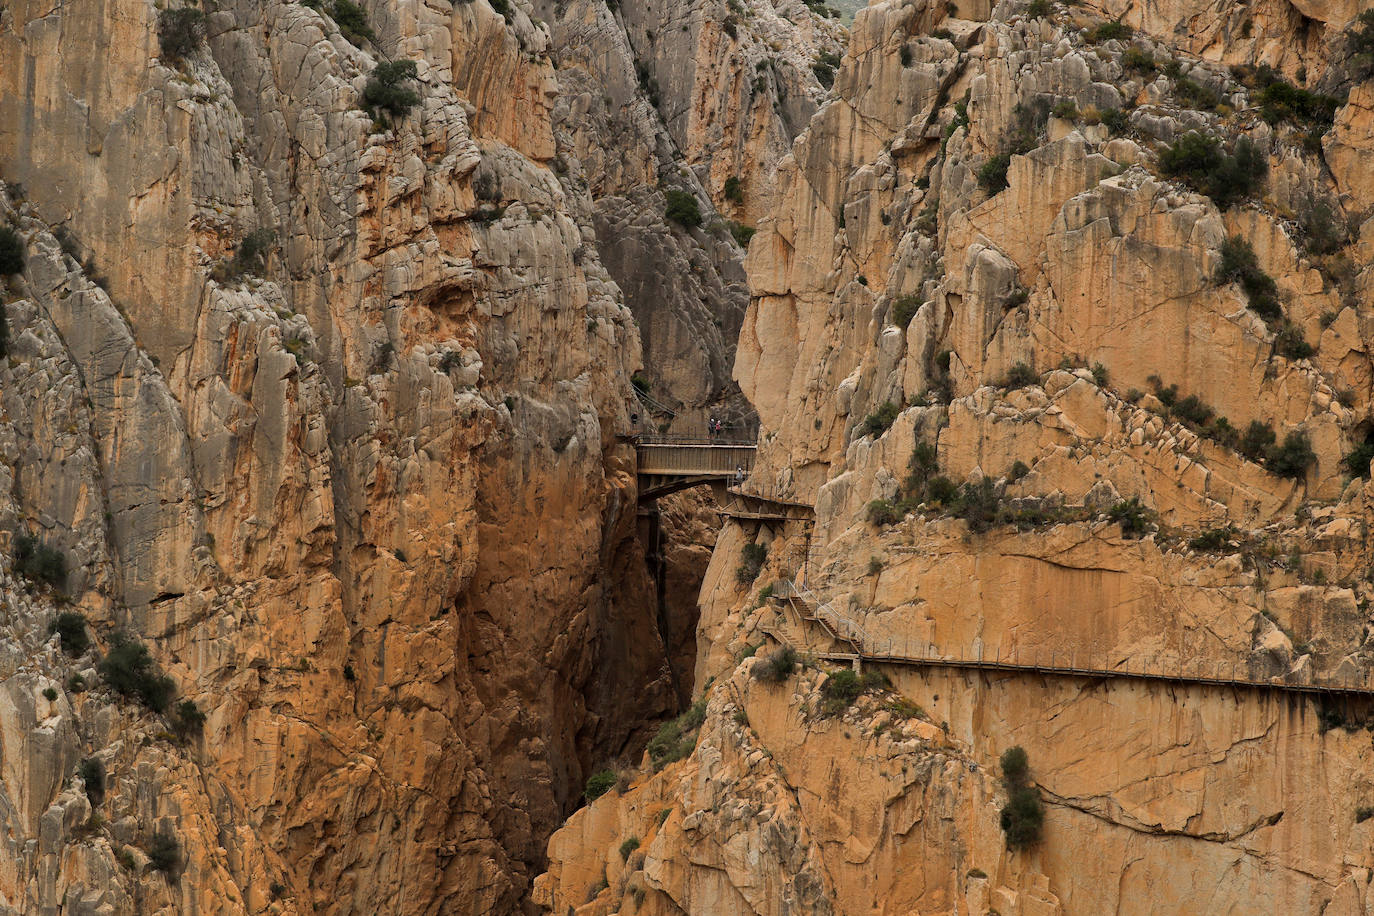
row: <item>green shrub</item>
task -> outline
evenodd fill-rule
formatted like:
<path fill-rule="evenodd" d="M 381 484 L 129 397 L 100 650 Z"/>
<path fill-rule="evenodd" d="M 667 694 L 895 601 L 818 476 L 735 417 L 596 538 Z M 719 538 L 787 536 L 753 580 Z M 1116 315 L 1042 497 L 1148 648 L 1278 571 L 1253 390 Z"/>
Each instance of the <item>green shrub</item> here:
<path fill-rule="evenodd" d="M 731 233 L 737 245 L 743 248 L 747 249 L 752 238 L 756 234 L 756 229 L 732 220 L 727 223 Z"/>
<path fill-rule="evenodd" d="M 911 321 L 922 304 L 918 295 L 910 294 L 899 298 L 893 304 L 891 312 L 891 323 L 905 330 L 909 327 Z"/>
<path fill-rule="evenodd" d="M 899 50 L 899 58 L 901 63 L 904 68 L 910 66 L 913 60 L 912 52 L 909 46 L 904 43 Z"/>
<path fill-rule="evenodd" d="M 1225 152 L 1215 138 L 1190 130 L 1161 153 L 1159 161 L 1163 175 L 1181 180 L 1196 190 L 1211 197 L 1221 209 L 1225 209 L 1244 197 L 1253 194 L 1262 186 L 1267 170 L 1267 160 L 1247 137 L 1238 140 L 1232 153 Z"/>
<path fill-rule="evenodd" d="M 1158 70 L 1158 65 L 1152 54 L 1136 45 L 1132 45 L 1126 49 L 1122 56 L 1121 61 L 1124 70 L 1128 73 L 1141 74 L 1147 79 L 1153 76 Z"/>
<path fill-rule="evenodd" d="M 944 505 L 952 504 L 958 498 L 959 490 L 958 485 L 948 478 L 943 476 L 935 476 L 929 481 L 926 488 L 926 499 L 932 502 Z"/>
<path fill-rule="evenodd" d="M 1086 37 L 1089 42 L 1098 43 L 1110 40 L 1129 40 L 1133 34 L 1133 29 L 1121 22 L 1113 20 L 1102 23 L 1087 33 Z"/>
<path fill-rule="evenodd" d="M 103 763 L 98 757 L 85 758 L 79 765 L 77 772 L 84 782 L 86 795 L 92 805 L 98 807 L 104 801 L 105 791 L 106 770 Z"/>
<path fill-rule="evenodd" d="M 759 574 L 768 556 L 768 549 L 766 544 L 752 542 L 743 545 L 741 549 L 742 564 L 737 568 L 736 577 L 741 584 L 748 584 L 753 582 Z"/>
<path fill-rule="evenodd" d="M 663 723 L 646 747 L 656 772 L 671 763 L 684 758 L 690 754 L 696 743 L 696 735 L 705 718 L 706 700 L 702 696 L 688 710 L 674 719 Z"/>
<path fill-rule="evenodd" d="M 197 735 L 202 732 L 206 717 L 193 700 L 185 699 L 176 705 L 173 718 L 173 729 L 176 734 L 183 739 Z"/>
<path fill-rule="evenodd" d="M 652 382 L 641 371 L 635 371 L 631 376 L 631 382 L 634 388 L 641 393 L 648 394 L 652 389 Z"/>
<path fill-rule="evenodd" d="M 603 795 L 617 783 L 617 776 L 613 771 L 606 769 L 593 774 L 586 782 L 583 795 L 588 802 L 593 801 Z"/>
<path fill-rule="evenodd" d="M 798 662 L 798 655 L 791 646 L 784 646 L 767 655 L 761 664 L 756 664 L 753 670 L 753 676 L 757 679 L 769 683 L 777 684 L 786 681 L 796 670 Z"/>
<path fill-rule="evenodd" d="M 1356 823 L 1361 823 L 1369 819 L 1374 816 L 1374 806 L 1361 806 L 1356 808 L 1355 815 L 1355 819 Z"/>
<path fill-rule="evenodd" d="M 665 212 L 666 218 L 688 228 L 700 226 L 702 221 L 698 200 L 690 193 L 676 189 L 666 189 L 665 194 L 667 202 Z"/>
<path fill-rule="evenodd" d="M 1026 12 L 1027 16 L 1032 19 L 1045 18 L 1051 15 L 1053 10 L 1050 0 L 1032 0 Z"/>
<path fill-rule="evenodd" d="M 147 850 L 149 861 L 149 867 L 165 874 L 172 874 L 178 869 L 181 862 L 180 845 L 176 837 L 169 832 L 159 831 L 152 839 Z"/>
<path fill-rule="evenodd" d="M 1037 383 L 1039 378 L 1032 368 L 1024 363 L 1019 362 L 1011 367 L 1003 381 L 1002 387 L 1008 389 L 1024 388 Z"/>
<path fill-rule="evenodd" d="M 1305 476 L 1308 467 L 1315 461 L 1316 457 L 1305 434 L 1299 431 L 1293 431 L 1288 433 L 1281 445 L 1271 447 L 1266 454 L 1266 466 L 1271 472 L 1284 477 L 1299 479 Z"/>
<path fill-rule="evenodd" d="M 83 655 L 91 646 L 84 615 L 73 611 L 64 611 L 50 624 L 50 631 L 59 635 L 63 652 L 73 658 Z"/>
<path fill-rule="evenodd" d="M 1352 54 L 1351 61 L 1353 73 L 1357 78 L 1364 79 L 1374 73 L 1374 10 L 1366 10 L 1359 15 L 1346 35 L 1349 48 Z"/>
<path fill-rule="evenodd" d="M 884 564 L 882 559 L 876 556 L 871 556 L 868 565 L 868 576 L 877 576 L 884 570 Z"/>
<path fill-rule="evenodd" d="M 1123 134 L 1129 127 L 1128 114 L 1116 108 L 1109 108 L 1101 111 L 1100 116 L 1101 123 L 1107 127 L 1111 134 L 1116 135 Z"/>
<path fill-rule="evenodd" d="M 1344 457 L 1343 461 L 1352 477 L 1361 478 L 1370 478 L 1370 464 L 1374 459 L 1374 441 L 1366 441 L 1359 444 L 1349 453 Z"/>
<path fill-rule="evenodd" d="M 1212 552 L 1220 551 L 1227 547 L 1231 538 L 1235 535 L 1235 527 L 1228 526 L 1223 528 L 1208 529 L 1188 541 L 1188 546 L 1194 550 Z"/>
<path fill-rule="evenodd" d="M 724 183 L 723 194 L 726 199 L 736 203 L 744 203 L 744 197 L 741 180 L 736 176 L 729 176 Z"/>
<path fill-rule="evenodd" d="M 1215 108 L 1221 101 L 1219 94 L 1214 90 L 1191 79 L 1184 77 L 1180 77 L 1174 81 L 1174 91 L 1181 104 L 1185 107 L 1201 110 L 1209 110 Z"/>
<path fill-rule="evenodd" d="M 1140 536 L 1148 531 L 1150 520 L 1150 512 L 1140 502 L 1138 497 L 1132 497 L 1115 503 L 1108 511 L 1108 517 L 1113 521 L 1119 523 L 1123 536 L 1128 538 Z"/>
<path fill-rule="evenodd" d="M 233 257 L 219 262 L 211 275 L 219 282 L 231 282 L 248 275 L 261 276 L 265 271 L 267 258 L 275 241 L 275 231 L 261 227 L 248 233 L 237 245 Z"/>
<path fill-rule="evenodd" d="M 1271 425 L 1258 420 L 1252 420 L 1240 440 L 1238 450 L 1243 455 L 1253 461 L 1261 462 L 1276 441 L 1276 435 Z"/>
<path fill-rule="evenodd" d="M 1101 388 L 1107 387 L 1109 380 L 1109 373 L 1106 367 L 1099 362 L 1094 364 L 1091 369 L 1091 373 L 1095 384 Z"/>
<path fill-rule="evenodd" d="M 1017 460 L 1008 471 L 1007 478 L 1010 482 L 1015 482 L 1020 480 L 1030 473 L 1030 469 L 1023 461 Z"/>
<path fill-rule="evenodd" d="M 811 68 L 819 83 L 826 89 L 833 88 L 835 73 L 841 62 L 841 55 L 834 52 L 821 52 Z"/>
<path fill-rule="evenodd" d="M 1224 241 L 1220 249 L 1221 259 L 1215 274 L 1216 281 L 1220 283 L 1234 282 L 1239 284 L 1246 296 L 1250 309 L 1267 322 L 1273 322 L 1283 317 L 1276 282 L 1259 267 L 1256 255 L 1248 242 L 1239 236 L 1231 236 Z"/>
<path fill-rule="evenodd" d="M 618 850 L 623 861 L 628 861 L 630 855 L 640 847 L 640 839 L 636 836 L 631 836 L 622 842 Z"/>
<path fill-rule="evenodd" d="M 359 5 L 349 0 L 335 0 L 332 12 L 332 16 L 344 37 L 356 46 L 361 47 L 363 41 L 376 43 L 376 35 L 369 22 L 366 11 Z"/>
<path fill-rule="evenodd" d="M 160 54 L 165 63 L 177 64 L 196 49 L 204 36 L 204 16 L 199 9 L 186 7 L 174 9 L 164 9 L 158 15 L 158 33 Z"/>
<path fill-rule="evenodd" d="M 417 79 L 417 64 L 412 59 L 380 63 L 374 68 L 364 88 L 362 99 L 364 107 L 376 117 L 383 110 L 394 117 L 402 117 L 421 102 L 421 95 L 401 84 Z"/>
<path fill-rule="evenodd" d="M 855 702 L 860 695 L 871 690 L 885 689 L 890 686 L 890 681 L 880 672 L 868 667 L 861 675 L 848 668 L 831 674 L 821 686 L 820 712 L 822 716 L 834 716 L 841 713 Z"/>
<path fill-rule="evenodd" d="M 1285 321 L 1275 336 L 1274 345 L 1274 351 L 1280 356 L 1294 360 L 1307 358 L 1313 355 L 1315 350 L 1306 340 L 1300 327 L 1290 322 Z"/>
<path fill-rule="evenodd" d="M 14 570 L 21 576 L 36 584 L 58 589 L 64 586 L 67 578 L 66 560 L 61 552 L 41 542 L 35 537 L 25 534 L 15 536 L 13 552 Z"/>
<path fill-rule="evenodd" d="M 880 436 L 891 427 L 900 413 L 900 408 L 891 401 L 884 401 L 875 412 L 868 415 L 860 427 L 860 435 Z"/>
<path fill-rule="evenodd" d="M 1267 65 L 1260 68 L 1259 80 L 1263 86 L 1258 98 L 1261 108 L 1261 115 L 1272 126 L 1284 121 L 1317 128 L 1322 132 L 1330 129 L 1341 101 L 1335 97 L 1311 92 L 1288 83 L 1280 78 Z"/>
<path fill-rule="evenodd" d="M 1199 428 L 1204 427 L 1213 416 L 1213 410 L 1196 395 L 1189 395 L 1186 397 L 1175 401 L 1171 408 L 1171 414 L 1185 422 L 1189 426 Z"/>
<path fill-rule="evenodd" d="M 58 698 L 58 694 L 55 688 L 51 687 L 47 687 L 42 692 L 44 697 L 51 702 L 55 702 Z"/>
<path fill-rule="evenodd" d="M 0 276 L 19 274 L 25 269 L 25 246 L 22 238 L 16 230 L 9 226 L 0 225 Z"/>
<path fill-rule="evenodd" d="M 992 479 L 984 477 L 976 483 L 965 483 L 954 510 L 959 517 L 965 520 L 972 532 L 980 533 L 989 529 L 998 521 L 1000 513 L 1000 499 L 997 494 Z"/>
<path fill-rule="evenodd" d="M 500 15 L 509 23 L 514 18 L 514 10 L 509 1 L 510 0 L 489 0 L 492 9 Z"/>
<path fill-rule="evenodd" d="M 1007 177 L 1011 158 L 1010 154 L 1002 153 L 990 157 L 977 172 L 977 182 L 990 196 L 995 195 L 1006 189 L 1009 185 Z"/>
<path fill-rule="evenodd" d="M 98 671 L 112 689 L 126 698 L 136 699 L 153 711 L 160 713 L 166 710 L 175 693 L 175 686 L 171 679 L 163 675 L 143 644 L 123 633 L 116 633 L 112 640 L 110 653 L 98 664 Z"/>
<path fill-rule="evenodd" d="M 869 502 L 866 507 L 865 514 L 868 522 L 877 527 L 889 526 L 902 520 L 904 514 L 901 507 L 886 499 L 876 499 Z"/>
<path fill-rule="evenodd" d="M 1014 850 L 1028 848 L 1038 841 L 1043 824 L 1044 811 L 1038 790 L 1029 784 L 1029 771 L 1028 756 L 1022 747 L 1016 746 L 1005 751 L 1001 756 L 1002 780 L 1009 799 L 1000 814 L 1000 825 L 1004 832 L 1008 848 Z"/>

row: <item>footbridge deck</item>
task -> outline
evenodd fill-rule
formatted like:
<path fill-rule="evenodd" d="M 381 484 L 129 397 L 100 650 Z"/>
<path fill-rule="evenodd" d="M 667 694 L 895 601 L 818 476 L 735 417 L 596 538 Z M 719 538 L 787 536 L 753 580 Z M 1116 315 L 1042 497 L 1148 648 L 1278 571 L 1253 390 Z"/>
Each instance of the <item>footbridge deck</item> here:
<path fill-rule="evenodd" d="M 752 468 L 756 451 L 755 442 L 733 440 L 641 437 L 636 440 L 637 471 L 640 483 L 640 501 L 650 501 L 673 492 L 707 483 L 741 484 Z"/>
<path fill-rule="evenodd" d="M 1240 665 L 1228 666 L 1219 661 L 1198 660 L 1190 666 L 1183 659 L 1163 660 L 1157 665 L 1128 667 L 1109 664 L 1106 658 L 1090 658 L 1017 648 L 977 646 L 975 650 L 955 655 L 937 651 L 934 645 L 873 638 L 856 620 L 792 580 L 776 582 L 771 598 L 793 608 L 804 625 L 811 622 L 824 632 L 836 650 L 817 652 L 815 656 L 829 661 L 858 665 L 865 662 L 925 668 L 938 668 L 1091 679 L 1128 679 L 1184 686 L 1200 686 L 1345 698 L 1374 699 L 1374 672 L 1349 670 L 1316 684 L 1252 677 Z M 779 627 L 765 627 L 767 633 L 783 644 L 793 643 Z"/>

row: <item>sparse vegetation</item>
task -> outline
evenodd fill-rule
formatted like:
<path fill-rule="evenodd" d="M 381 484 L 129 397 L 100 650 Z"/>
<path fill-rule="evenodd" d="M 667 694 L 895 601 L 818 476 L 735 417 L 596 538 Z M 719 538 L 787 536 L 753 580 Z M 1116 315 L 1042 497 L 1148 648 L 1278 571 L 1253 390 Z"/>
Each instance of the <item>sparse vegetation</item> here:
<path fill-rule="evenodd" d="M 841 63 L 841 55 L 834 52 L 821 52 L 813 64 L 811 68 L 818 81 L 824 88 L 829 89 L 833 87 L 835 73 Z"/>
<path fill-rule="evenodd" d="M 753 670 L 753 676 L 757 679 L 769 683 L 778 684 L 784 682 L 795 672 L 798 662 L 797 652 L 791 646 L 783 646 L 766 656 L 761 664 L 756 664 Z"/>
<path fill-rule="evenodd" d="M 744 195 L 741 180 L 736 176 L 729 176 L 724 183 L 723 194 L 727 200 L 737 203 L 744 203 Z"/>
<path fill-rule="evenodd" d="M 706 707 L 706 699 L 704 695 L 683 713 L 674 719 L 663 724 L 646 746 L 655 771 L 690 754 L 696 743 L 696 735 L 705 719 Z"/>
<path fill-rule="evenodd" d="M 160 713 L 166 710 L 175 693 L 175 686 L 171 679 L 163 675 L 144 645 L 121 631 L 112 638 L 110 653 L 98 664 L 98 671 L 110 687 L 124 697 L 137 700 L 151 710 Z"/>
<path fill-rule="evenodd" d="M 1267 322 L 1275 322 L 1283 316 L 1276 282 L 1260 268 L 1254 250 L 1246 240 L 1238 236 L 1231 236 L 1224 241 L 1220 249 L 1221 259 L 1214 278 L 1220 283 L 1234 282 L 1240 285 L 1247 298 L 1250 309 Z"/>
<path fill-rule="evenodd" d="M 50 626 L 50 632 L 55 633 L 59 636 L 63 652 L 70 657 L 76 658 L 84 654 L 90 648 L 90 640 L 87 630 L 87 622 L 83 614 L 73 611 L 64 611 L 57 616 Z"/>
<path fill-rule="evenodd" d="M 180 843 L 175 836 L 169 832 L 160 831 L 152 837 L 147 850 L 149 861 L 149 867 L 166 875 L 170 875 L 176 872 L 180 865 L 181 859 Z"/>
<path fill-rule="evenodd" d="M 184 699 L 176 705 L 172 719 L 173 729 L 177 736 L 183 740 L 200 734 L 206 720 L 206 716 L 192 699 Z"/>
<path fill-rule="evenodd" d="M 93 806 L 98 807 L 104 801 L 106 772 L 104 764 L 99 758 L 91 757 L 83 760 L 77 768 L 77 773 L 83 780 L 87 797 Z"/>
<path fill-rule="evenodd" d="M 1374 441 L 1367 440 L 1356 445 L 1354 449 L 1344 457 L 1343 461 L 1352 477 L 1361 478 L 1370 478 L 1370 464 L 1374 459 Z"/>
<path fill-rule="evenodd" d="M 1032 368 L 1024 363 L 1018 362 L 1010 368 L 1002 383 L 1002 388 L 1011 389 L 1023 388 L 1037 383 L 1039 378 Z"/>
<path fill-rule="evenodd" d="M 593 801 L 606 793 L 616 784 L 617 777 L 614 771 L 608 769 L 604 769 L 593 774 L 586 782 L 583 795 L 588 802 Z"/>
<path fill-rule="evenodd" d="M 1129 128 L 1128 114 L 1116 108 L 1107 108 L 1100 111 L 1100 121 L 1114 135 L 1121 135 Z"/>
<path fill-rule="evenodd" d="M 1226 209 L 1242 198 L 1253 194 L 1262 186 L 1267 170 L 1267 159 L 1248 138 L 1238 139 L 1232 152 L 1226 152 L 1216 138 L 1191 130 L 1161 152 L 1159 162 L 1162 173 L 1168 177 L 1179 179 L 1197 191 L 1211 197 L 1221 209 Z"/>
<path fill-rule="evenodd" d="M 0 276 L 12 275 L 21 273 L 25 267 L 25 246 L 22 238 L 16 230 L 6 225 L 0 225 Z"/>
<path fill-rule="evenodd" d="M 362 99 L 364 107 L 377 119 L 382 111 L 394 118 L 403 117 L 422 100 L 419 93 L 403 85 L 417 79 L 417 63 L 411 59 L 379 63 L 372 71 L 364 88 Z"/>
<path fill-rule="evenodd" d="M 665 192 L 666 202 L 665 217 L 670 220 L 688 228 L 700 226 L 702 222 L 702 217 L 697 199 L 690 193 L 681 190 L 669 188 Z"/>
<path fill-rule="evenodd" d="M 1352 55 L 1351 60 L 1353 75 L 1360 79 L 1367 79 L 1374 74 L 1374 9 L 1362 11 L 1346 35 L 1349 49 Z"/>
<path fill-rule="evenodd" d="M 859 674 L 850 669 L 845 669 L 831 674 L 821 686 L 820 714 L 826 718 L 840 714 L 857 700 L 859 696 L 868 691 L 886 689 L 891 685 L 889 679 L 880 672 L 870 667 Z"/>
<path fill-rule="evenodd" d="M 1099 43 L 1111 40 L 1128 40 L 1133 36 L 1133 31 L 1130 27 L 1119 21 L 1112 20 L 1100 24 L 1094 28 L 1089 30 L 1085 36 L 1086 40 L 1092 43 Z"/>
<path fill-rule="evenodd" d="M 332 17 L 347 40 L 356 46 L 361 47 L 364 41 L 376 43 L 376 34 L 369 22 L 366 11 L 358 4 L 348 0 L 335 0 L 332 9 Z"/>
<path fill-rule="evenodd" d="M 756 229 L 738 222 L 732 220 L 728 222 L 728 227 L 737 245 L 747 249 L 752 238 L 756 234 Z"/>
<path fill-rule="evenodd" d="M 900 408 L 891 401 L 884 401 L 875 412 L 868 414 L 860 428 L 860 435 L 879 437 L 893 425 L 900 413 Z"/>
<path fill-rule="evenodd" d="M 751 542 L 743 545 L 741 549 L 741 563 L 736 572 L 737 581 L 744 586 L 753 582 L 759 574 L 768 556 L 768 549 L 766 544 Z"/>
<path fill-rule="evenodd" d="M 914 293 L 899 298 L 893 303 L 891 311 L 891 319 L 892 324 L 905 330 L 908 326 L 921 305 L 920 297 Z"/>
<path fill-rule="evenodd" d="M 1233 525 L 1220 528 L 1208 529 L 1189 540 L 1188 545 L 1190 549 L 1206 552 L 1216 552 L 1224 550 L 1237 532 Z"/>
<path fill-rule="evenodd" d="M 1307 436 L 1299 431 L 1291 431 L 1286 436 L 1282 444 L 1269 449 L 1266 454 L 1266 466 L 1271 472 L 1281 476 L 1298 479 L 1304 478 L 1308 467 L 1317 459 Z"/>
<path fill-rule="evenodd" d="M 1008 849 L 1019 850 L 1032 846 L 1039 840 L 1044 818 L 1043 805 L 1038 790 L 1029 784 L 1028 755 L 1019 745 L 1004 751 L 1000 759 L 1003 783 L 1009 799 L 1000 816 L 1000 823 L 1005 835 Z"/>
<path fill-rule="evenodd" d="M 1158 72 L 1159 67 L 1153 55 L 1137 45 L 1132 45 L 1125 50 L 1121 58 L 1122 67 L 1129 74 L 1140 75 L 1148 81 Z"/>
<path fill-rule="evenodd" d="M 990 195 L 995 195 L 1009 186 L 1007 176 L 1012 156 L 1008 153 L 1001 153 L 992 156 L 981 166 L 977 174 L 978 185 Z"/>
<path fill-rule="evenodd" d="M 1151 512 L 1140 503 L 1139 497 L 1133 497 L 1117 502 L 1108 511 L 1108 517 L 1120 525 L 1124 537 L 1130 538 L 1141 536 L 1149 530 Z"/>
<path fill-rule="evenodd" d="M 1174 93 L 1181 106 L 1198 110 L 1214 110 L 1221 101 L 1220 95 L 1213 89 L 1186 77 L 1179 77 L 1174 80 Z"/>
<path fill-rule="evenodd" d="M 1285 321 L 1276 334 L 1274 342 L 1274 351 L 1277 355 L 1290 359 L 1303 359 L 1312 356 L 1316 350 L 1307 342 L 1301 328 L 1290 322 Z"/>
<path fill-rule="evenodd" d="M 640 847 L 640 839 L 636 836 L 631 836 L 622 842 L 619 848 L 619 853 L 623 861 L 628 861 L 630 855 Z"/>
<path fill-rule="evenodd" d="M 164 9 L 158 15 L 158 34 L 160 55 L 164 62 L 170 64 L 178 64 L 198 46 L 204 37 L 204 14 L 193 6 L 172 9 Z"/>
<path fill-rule="evenodd" d="M 219 260 L 211 274 L 215 280 L 222 283 L 232 282 L 249 275 L 260 276 L 265 272 L 267 258 L 275 241 L 275 232 L 267 228 L 259 228 L 248 233 L 237 245 L 233 257 Z"/>
<path fill-rule="evenodd" d="M 1080 115 L 1076 103 L 1072 100 L 1064 100 L 1055 104 L 1051 112 L 1053 116 L 1060 119 L 1073 121 L 1078 119 Z"/>
<path fill-rule="evenodd" d="M 904 517 L 903 508 L 889 500 L 880 498 L 871 501 L 866 505 L 865 515 L 868 522 L 877 527 L 889 526 L 898 522 Z"/>
<path fill-rule="evenodd" d="M 1027 9 L 1026 14 L 1029 18 L 1036 19 L 1049 17 L 1053 11 L 1052 5 L 1049 0 L 1032 0 Z"/>
<path fill-rule="evenodd" d="M 64 586 L 67 578 L 66 560 L 62 553 L 28 534 L 17 534 L 13 542 L 13 570 L 24 578 L 37 585 L 58 589 Z"/>

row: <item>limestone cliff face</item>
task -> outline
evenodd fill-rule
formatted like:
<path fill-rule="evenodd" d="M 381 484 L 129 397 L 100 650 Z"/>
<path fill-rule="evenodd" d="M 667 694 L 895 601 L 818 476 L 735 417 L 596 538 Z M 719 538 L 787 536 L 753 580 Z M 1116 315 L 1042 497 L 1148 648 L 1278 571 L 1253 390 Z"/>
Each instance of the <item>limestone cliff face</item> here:
<path fill-rule="evenodd" d="M 29 266 L 8 284 L 9 360 L 4 369 L 7 530 L 34 534 L 68 558 L 65 590 L 106 649 L 116 628 L 136 634 L 208 721 L 191 745 L 154 737 L 166 727 L 115 699 L 91 673 L 92 692 L 68 695 L 72 663 L 36 649 L 55 610 L 15 597 L 22 618 L 6 679 L 4 807 L 13 811 L 0 899 L 14 911 L 139 912 L 508 912 L 518 909 L 547 834 L 574 805 L 589 771 L 622 752 L 645 720 L 676 708 L 635 523 L 631 374 L 641 363 L 638 328 L 598 255 L 591 203 L 556 173 L 561 103 L 547 27 L 516 3 L 503 16 L 483 1 L 442 9 L 406 2 L 368 6 L 377 42 L 349 43 L 327 12 L 292 3 L 220 3 L 182 63 L 160 59 L 153 4 L 54 9 L 12 3 L 0 17 L 0 177 L 7 183 L 4 216 L 22 235 Z M 416 61 L 418 105 L 394 119 L 360 110 L 368 74 L 386 57 Z M 158 830 L 178 835 L 185 867 L 177 883 L 145 870 L 138 856 Z M 104 759 L 112 788 L 89 814 L 70 780 L 78 759 Z M 274 238 L 261 260 L 242 255 L 256 229 Z"/>
<path fill-rule="evenodd" d="M 923 656 L 1302 684 L 1363 684 L 1373 667 L 1369 538 L 1374 492 L 1369 480 L 1371 232 L 1368 94 L 1348 51 L 1355 7 L 1337 4 L 1055 6 L 1033 19 L 1024 4 L 881 2 L 857 13 L 831 103 L 820 108 L 779 168 L 776 200 L 746 259 L 751 295 L 734 374 L 762 420 L 759 456 L 749 487 L 816 507 L 813 525 L 727 524 L 719 534 L 701 598 L 697 683 L 706 685 L 704 721 L 679 762 L 647 757 L 625 791 L 608 793 L 555 834 L 536 898 L 552 912 L 833 913 L 1372 912 L 1368 712 L 1289 693 L 1007 672 L 993 674 L 867 663 L 891 682 L 844 709 L 826 708 L 823 654 L 850 651 L 767 592 L 776 579 L 797 577 L 862 633 L 867 654 Z M 1228 205 L 1171 175 L 1161 155 L 1190 130 L 1215 135 L 1230 152 L 1244 136 L 1263 159 L 1263 176 Z M 1048 811 L 1039 843 L 1010 852 L 999 830 L 998 755 L 1022 745 Z M 1265 63 L 1278 78 L 1336 98 L 1330 120 L 1277 113 L 1256 74 Z M 1218 271 L 1240 238 L 1254 251 L 1253 286 L 1270 277 L 1277 317 Z M 756 676 L 779 641 L 814 660 L 778 687 Z M 768 559 L 757 576 L 740 564 L 746 544 L 766 545 Z"/>

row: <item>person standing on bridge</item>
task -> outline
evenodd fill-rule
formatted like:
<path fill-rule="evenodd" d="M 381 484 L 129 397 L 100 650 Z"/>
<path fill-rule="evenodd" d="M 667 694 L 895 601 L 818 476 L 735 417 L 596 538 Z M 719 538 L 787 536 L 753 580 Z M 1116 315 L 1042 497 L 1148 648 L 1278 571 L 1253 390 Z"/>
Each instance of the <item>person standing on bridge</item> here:
<path fill-rule="evenodd" d="M 737 465 L 734 480 L 736 486 L 742 486 L 745 479 L 745 472 L 742 465 Z"/>

